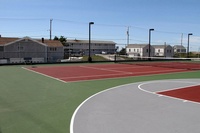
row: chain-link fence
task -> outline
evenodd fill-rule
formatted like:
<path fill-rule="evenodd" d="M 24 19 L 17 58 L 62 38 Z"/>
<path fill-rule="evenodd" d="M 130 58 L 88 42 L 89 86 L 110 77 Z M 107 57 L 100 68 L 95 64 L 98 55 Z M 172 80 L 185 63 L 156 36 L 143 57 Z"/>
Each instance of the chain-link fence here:
<path fill-rule="evenodd" d="M 34 64 L 41 63 L 62 63 L 81 62 L 88 62 L 89 60 L 89 55 L 79 54 L 70 53 L 56 52 L 50 52 L 46 53 L 38 52 L 1 52 L 0 55 L 0 64 L 19 64 L 30 63 Z M 113 62 L 116 60 L 124 60 L 124 58 L 125 57 L 114 54 L 108 54 L 104 53 L 106 54 L 91 54 L 90 57 L 92 60 L 92 62 Z"/>

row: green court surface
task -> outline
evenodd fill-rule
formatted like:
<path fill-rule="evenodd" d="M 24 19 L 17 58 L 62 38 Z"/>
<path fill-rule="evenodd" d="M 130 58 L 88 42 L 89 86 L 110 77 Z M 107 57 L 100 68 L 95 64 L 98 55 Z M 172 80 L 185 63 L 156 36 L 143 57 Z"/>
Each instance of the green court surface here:
<path fill-rule="evenodd" d="M 0 133 L 69 133 L 70 129 L 70 122 L 72 114 L 80 103 L 90 96 L 100 91 L 116 86 L 135 82 L 144 81 L 166 79 L 173 79 L 196 78 L 200 78 L 200 71 L 187 72 L 158 75 L 120 78 L 87 81 L 81 82 L 64 83 L 57 80 L 40 75 L 36 73 L 31 72 L 21 68 L 23 66 L 0 66 Z"/>

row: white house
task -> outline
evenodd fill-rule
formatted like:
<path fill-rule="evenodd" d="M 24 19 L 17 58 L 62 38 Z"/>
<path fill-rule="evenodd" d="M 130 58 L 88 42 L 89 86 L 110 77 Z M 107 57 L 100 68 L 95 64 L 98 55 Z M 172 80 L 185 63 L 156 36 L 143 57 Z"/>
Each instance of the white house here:
<path fill-rule="evenodd" d="M 76 40 L 67 40 L 67 42 L 63 45 L 65 45 L 64 50 L 65 48 L 65 54 L 67 55 L 71 55 L 71 56 L 75 55 L 79 56 L 78 55 L 82 56 L 80 55 L 88 55 L 89 53 L 89 40 L 80 40 L 74 39 Z M 90 53 L 91 55 L 98 54 L 106 53 L 110 54 L 114 54 L 116 50 L 116 46 L 115 48 L 116 43 L 112 41 L 99 41 L 91 40 L 90 47 Z"/>
<path fill-rule="evenodd" d="M 174 53 L 186 53 L 186 48 L 184 46 L 180 45 L 174 45 L 173 50 L 174 48 Z"/>
<path fill-rule="evenodd" d="M 147 44 L 129 44 L 126 48 L 126 52 L 129 58 L 130 57 L 148 57 L 149 55 L 149 45 Z M 154 54 L 155 48 L 151 46 L 150 49 L 150 56 L 154 56 Z"/>
<path fill-rule="evenodd" d="M 173 49 L 172 46 L 168 45 L 153 45 L 151 46 L 155 48 L 155 52 L 154 56 L 165 57 L 173 57 L 174 55 Z"/>

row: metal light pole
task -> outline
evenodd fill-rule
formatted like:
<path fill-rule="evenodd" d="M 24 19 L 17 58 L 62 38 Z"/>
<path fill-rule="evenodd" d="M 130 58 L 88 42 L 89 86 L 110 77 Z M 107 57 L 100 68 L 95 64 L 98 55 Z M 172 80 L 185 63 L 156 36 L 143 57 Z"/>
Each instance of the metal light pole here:
<path fill-rule="evenodd" d="M 89 22 L 89 53 L 88 62 L 92 62 L 91 53 L 90 55 L 91 51 L 91 25 L 95 24 L 93 23 L 95 22 Z"/>
<path fill-rule="evenodd" d="M 148 56 L 150 61 L 151 59 L 150 60 L 151 54 L 150 55 L 151 51 L 151 31 L 154 31 L 154 29 L 149 29 L 149 52 L 148 50 L 149 54 Z"/>
<path fill-rule="evenodd" d="M 50 19 L 50 41 L 52 38 L 52 23 L 53 19 Z"/>
<path fill-rule="evenodd" d="M 190 35 L 194 35 L 191 33 L 189 33 L 188 36 L 188 40 L 187 53 L 187 58 L 189 58 L 189 39 Z"/>

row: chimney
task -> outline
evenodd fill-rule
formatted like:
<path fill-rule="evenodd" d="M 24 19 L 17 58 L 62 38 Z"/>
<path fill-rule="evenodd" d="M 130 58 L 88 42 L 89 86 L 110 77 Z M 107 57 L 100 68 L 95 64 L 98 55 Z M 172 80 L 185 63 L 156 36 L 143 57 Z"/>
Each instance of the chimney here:
<path fill-rule="evenodd" d="M 44 38 L 42 38 L 42 43 L 44 43 Z"/>

